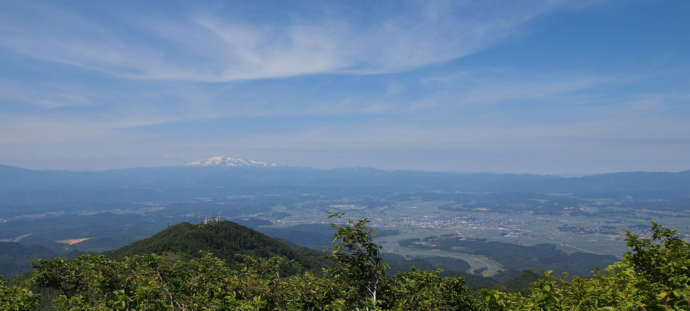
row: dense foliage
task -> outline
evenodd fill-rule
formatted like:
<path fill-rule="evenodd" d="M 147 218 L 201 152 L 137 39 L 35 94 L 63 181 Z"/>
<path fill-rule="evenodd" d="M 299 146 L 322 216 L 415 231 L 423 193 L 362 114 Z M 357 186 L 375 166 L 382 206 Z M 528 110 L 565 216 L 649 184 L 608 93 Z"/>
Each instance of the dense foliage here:
<path fill-rule="evenodd" d="M 367 221 L 361 220 L 337 227 L 332 250 L 328 254 L 334 264 L 317 272 L 305 272 L 287 276 L 280 272 L 283 266 L 297 264 L 294 260 L 276 256 L 268 258 L 244 255 L 231 263 L 208 252 L 202 252 L 198 257 L 190 258 L 171 253 L 136 255 L 115 259 L 100 255 L 83 255 L 71 260 L 57 259 L 36 261 L 32 278 L 19 286 L 10 286 L 0 281 L 0 310 L 36 310 L 39 306 L 39 292 L 52 291 L 55 297 L 48 308 L 56 310 L 686 310 L 690 309 L 690 245 L 679 237 L 675 231 L 653 224 L 653 234 L 647 239 L 629 233 L 627 241 L 631 250 L 623 259 L 591 277 L 558 278 L 548 272 L 528 289 L 514 292 L 496 289 L 475 290 L 467 287 L 462 277 L 442 277 L 439 271 L 413 270 L 392 276 L 386 274 L 386 266 L 381 259 L 380 247 L 372 242 L 372 232 L 366 227 Z"/>
<path fill-rule="evenodd" d="M 38 307 L 39 301 L 39 295 L 35 294 L 27 288 L 15 286 L 7 286 L 6 282 L 0 279 L 0 310 L 15 311 L 34 310 Z"/>
<path fill-rule="evenodd" d="M 627 244 L 631 249 L 622 260 L 608 267 L 602 272 L 595 272 L 595 276 L 590 278 L 575 277 L 572 281 L 557 278 L 548 273 L 531 287 L 526 295 L 496 291 L 487 292 L 485 297 L 491 310 L 690 310 L 690 244 L 679 238 L 676 231 L 662 227 L 653 222 L 651 238 L 644 238 L 628 233 Z"/>

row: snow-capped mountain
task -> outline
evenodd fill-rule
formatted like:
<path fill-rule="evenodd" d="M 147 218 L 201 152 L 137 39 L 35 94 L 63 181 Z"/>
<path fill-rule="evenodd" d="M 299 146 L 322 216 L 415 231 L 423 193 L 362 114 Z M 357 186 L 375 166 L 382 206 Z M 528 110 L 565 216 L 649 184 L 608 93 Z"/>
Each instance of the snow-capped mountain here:
<path fill-rule="evenodd" d="M 185 166 L 210 167 L 239 167 L 243 168 L 256 167 L 266 168 L 275 167 L 279 166 L 275 163 L 271 163 L 265 162 L 232 157 L 228 156 L 216 156 L 205 160 L 186 163 Z"/>

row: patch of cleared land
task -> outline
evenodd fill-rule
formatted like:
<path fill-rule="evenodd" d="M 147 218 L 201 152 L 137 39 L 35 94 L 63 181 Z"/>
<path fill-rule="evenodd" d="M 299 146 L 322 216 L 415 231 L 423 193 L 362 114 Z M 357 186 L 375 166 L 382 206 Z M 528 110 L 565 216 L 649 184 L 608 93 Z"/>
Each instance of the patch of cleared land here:
<path fill-rule="evenodd" d="M 74 239 L 70 239 L 60 240 L 56 241 L 57 243 L 70 245 L 74 245 L 85 241 L 91 239 L 89 238 L 78 238 Z"/>

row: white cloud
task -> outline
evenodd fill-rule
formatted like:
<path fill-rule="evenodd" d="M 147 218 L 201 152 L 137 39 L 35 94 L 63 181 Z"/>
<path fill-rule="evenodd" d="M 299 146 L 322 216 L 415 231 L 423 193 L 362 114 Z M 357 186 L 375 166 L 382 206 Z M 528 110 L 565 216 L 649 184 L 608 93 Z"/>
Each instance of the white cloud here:
<path fill-rule="evenodd" d="M 364 74 L 397 72 L 453 59 L 477 52 L 519 31 L 521 25 L 535 17 L 568 4 L 564 1 L 522 1 L 517 4 L 449 1 L 445 2 L 430 2 L 408 7 L 405 17 L 394 12 L 386 16 L 375 16 L 373 23 L 359 24 L 345 16 L 317 18 L 297 17 L 287 24 L 255 24 L 225 19 L 221 16 L 201 15 L 185 18 L 141 18 L 139 22 L 131 23 L 132 17 L 120 18 L 127 31 L 116 32 L 94 18 L 85 17 L 65 10 L 45 7 L 30 7 L 20 16 L 4 15 L 0 25 L 0 46 L 38 59 L 67 64 L 104 72 L 115 76 L 136 79 L 211 81 L 225 81 L 282 77 L 321 73 Z M 137 12 L 125 12 L 135 17 Z"/>

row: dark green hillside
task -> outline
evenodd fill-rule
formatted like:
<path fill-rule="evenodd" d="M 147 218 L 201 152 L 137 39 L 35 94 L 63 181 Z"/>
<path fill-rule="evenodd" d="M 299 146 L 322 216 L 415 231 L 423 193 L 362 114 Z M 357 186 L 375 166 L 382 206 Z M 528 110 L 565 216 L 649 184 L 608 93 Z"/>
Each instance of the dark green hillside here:
<path fill-rule="evenodd" d="M 153 253 L 160 254 L 173 253 L 189 257 L 196 257 L 203 251 L 210 252 L 216 256 L 223 259 L 229 264 L 237 263 L 240 259 L 236 255 L 248 255 L 253 257 L 268 258 L 274 256 L 281 256 L 295 261 L 308 271 L 317 268 L 324 264 L 321 253 L 310 249 L 299 247 L 293 247 L 281 241 L 269 237 L 261 233 L 233 222 L 225 221 L 219 223 L 199 224 L 182 223 L 168 228 L 147 239 L 141 240 L 116 250 L 105 253 L 115 258 Z"/>
<path fill-rule="evenodd" d="M 508 279 L 500 283 L 499 286 L 501 288 L 510 290 L 515 291 L 524 291 L 528 289 L 533 283 L 537 281 L 543 277 L 543 275 L 529 270 L 525 270 L 520 272 L 519 272 Z"/>

